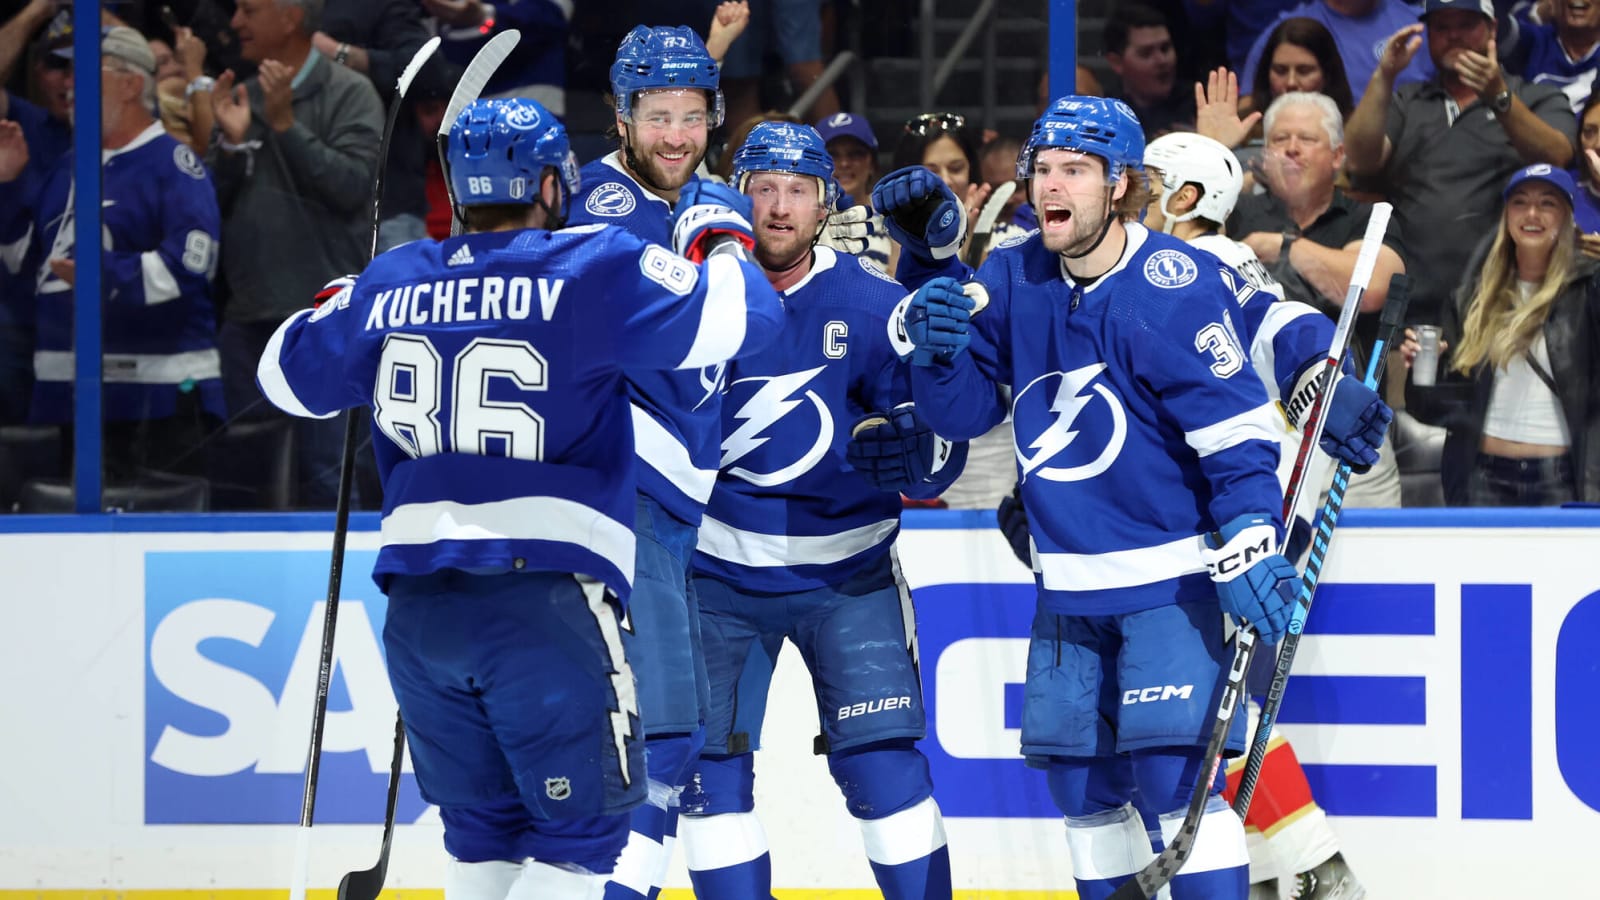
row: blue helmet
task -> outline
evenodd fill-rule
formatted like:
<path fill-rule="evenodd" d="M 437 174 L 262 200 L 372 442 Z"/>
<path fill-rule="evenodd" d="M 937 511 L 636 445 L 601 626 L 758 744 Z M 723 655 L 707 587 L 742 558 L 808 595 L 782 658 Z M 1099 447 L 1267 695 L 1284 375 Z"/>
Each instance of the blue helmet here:
<path fill-rule="evenodd" d="M 456 202 L 463 207 L 500 204 L 532 204 L 538 199 L 541 172 L 548 166 L 557 168 L 562 192 L 561 209 L 579 186 L 578 168 L 563 125 L 552 113 L 532 99 L 476 100 L 463 109 L 450 128 L 446 154 L 450 181 Z"/>
<path fill-rule="evenodd" d="M 1107 162 L 1107 183 L 1116 183 L 1128 167 L 1142 172 L 1145 144 L 1142 127 L 1133 111 L 1121 100 L 1089 96 L 1066 96 L 1055 101 L 1037 121 L 1018 158 L 1016 175 L 1020 179 L 1031 179 L 1035 154 L 1040 150 L 1053 148 L 1072 150 L 1099 157 Z"/>
<path fill-rule="evenodd" d="M 653 28 L 641 25 L 635 27 L 622 41 L 611 69 L 610 81 L 617 111 L 624 121 L 632 121 L 634 94 L 644 90 L 698 88 L 709 92 L 710 128 L 721 125 L 724 113 L 724 104 L 720 88 L 720 64 L 711 57 L 699 35 L 687 26 Z"/>
<path fill-rule="evenodd" d="M 822 185 L 822 192 L 819 197 L 825 207 L 831 210 L 837 199 L 837 183 L 834 178 L 834 164 L 819 133 L 810 126 L 778 121 L 761 122 L 751 130 L 744 143 L 733 155 L 732 182 L 737 189 L 744 192 L 747 175 L 759 172 L 774 172 L 810 176 L 819 179 Z"/>

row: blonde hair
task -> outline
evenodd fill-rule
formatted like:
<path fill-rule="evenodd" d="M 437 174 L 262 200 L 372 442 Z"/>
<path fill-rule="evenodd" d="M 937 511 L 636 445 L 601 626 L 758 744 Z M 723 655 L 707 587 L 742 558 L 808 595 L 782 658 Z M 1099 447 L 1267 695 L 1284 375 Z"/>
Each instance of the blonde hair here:
<path fill-rule="evenodd" d="M 1576 258 L 1576 225 L 1569 215 L 1563 223 L 1543 279 L 1525 302 L 1520 302 L 1520 293 L 1516 283 L 1515 246 L 1511 240 L 1505 213 L 1482 268 L 1475 291 L 1469 301 L 1459 344 L 1451 368 L 1465 375 L 1486 362 L 1502 370 L 1531 347 L 1549 316 L 1550 309 L 1573 271 Z"/>

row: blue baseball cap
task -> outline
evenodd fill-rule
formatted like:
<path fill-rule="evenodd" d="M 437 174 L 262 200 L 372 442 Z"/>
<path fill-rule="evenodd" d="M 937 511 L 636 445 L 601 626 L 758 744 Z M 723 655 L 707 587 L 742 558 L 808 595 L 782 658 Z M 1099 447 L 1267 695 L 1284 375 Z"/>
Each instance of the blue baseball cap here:
<path fill-rule="evenodd" d="M 1520 185 L 1529 181 L 1542 181 L 1556 188 L 1566 197 L 1570 206 L 1575 206 L 1576 185 L 1570 173 L 1547 164 L 1541 163 L 1528 166 L 1519 170 L 1511 177 L 1502 193 L 1502 200 L 1508 198 L 1512 191 Z"/>
<path fill-rule="evenodd" d="M 824 146 L 839 137 L 850 137 L 856 139 L 874 151 L 878 151 L 878 142 L 868 122 L 864 117 L 845 112 L 840 112 L 818 121 L 814 127 L 823 139 Z"/>
<path fill-rule="evenodd" d="M 1496 19 L 1493 0 L 1426 0 L 1419 18 L 1425 20 L 1428 15 L 1434 12 L 1444 10 L 1460 10 L 1479 13 L 1492 20 Z"/>

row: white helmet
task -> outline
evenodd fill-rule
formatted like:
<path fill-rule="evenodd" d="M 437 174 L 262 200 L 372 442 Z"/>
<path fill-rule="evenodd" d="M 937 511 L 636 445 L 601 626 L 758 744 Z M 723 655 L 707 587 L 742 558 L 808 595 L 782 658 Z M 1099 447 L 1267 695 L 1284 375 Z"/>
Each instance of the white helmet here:
<path fill-rule="evenodd" d="M 1165 231 L 1170 233 L 1176 223 L 1201 216 L 1221 226 L 1231 213 L 1243 186 L 1242 166 L 1229 148 L 1214 139 L 1193 133 L 1174 132 L 1156 139 L 1147 146 L 1144 156 L 1145 167 L 1158 169 L 1161 174 L 1160 210 L 1166 215 Z M 1200 187 L 1200 197 L 1194 209 L 1176 218 L 1168 207 L 1169 200 L 1182 186 L 1191 183 Z"/>

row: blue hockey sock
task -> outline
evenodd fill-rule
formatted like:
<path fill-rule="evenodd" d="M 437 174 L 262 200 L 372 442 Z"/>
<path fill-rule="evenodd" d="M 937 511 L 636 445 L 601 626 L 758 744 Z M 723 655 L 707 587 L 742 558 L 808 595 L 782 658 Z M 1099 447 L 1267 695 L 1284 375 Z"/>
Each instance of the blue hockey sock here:
<path fill-rule="evenodd" d="M 666 840 L 669 830 L 675 835 L 678 796 L 688 771 L 703 744 L 703 735 L 695 734 L 653 738 L 648 741 L 646 751 L 646 767 L 649 779 L 648 800 L 630 814 L 628 839 L 605 891 L 605 900 L 644 900 L 658 895 L 670 862 L 671 844 Z"/>
<path fill-rule="evenodd" d="M 949 856 L 940 811 L 933 798 L 929 797 L 910 807 L 880 819 L 860 820 L 867 857 L 885 900 L 924 900 L 950 897 L 952 892 Z"/>
<path fill-rule="evenodd" d="M 1084 816 L 1066 817 L 1067 841 L 1080 900 L 1104 900 L 1118 887 L 1153 858 L 1149 837 L 1139 815 L 1130 803 L 1117 808 Z"/>
<path fill-rule="evenodd" d="M 1189 858 L 1169 886 L 1173 900 L 1245 900 L 1249 891 L 1249 857 L 1243 824 L 1218 793 L 1209 797 Z M 1177 833 L 1184 817 L 1184 810 L 1161 815 L 1163 839 L 1170 841 Z"/>
<path fill-rule="evenodd" d="M 684 816 L 680 818 L 679 827 L 692 884 L 697 900 L 748 900 L 771 897 L 771 861 L 766 837 L 759 820 L 752 811 L 704 816 Z"/>

